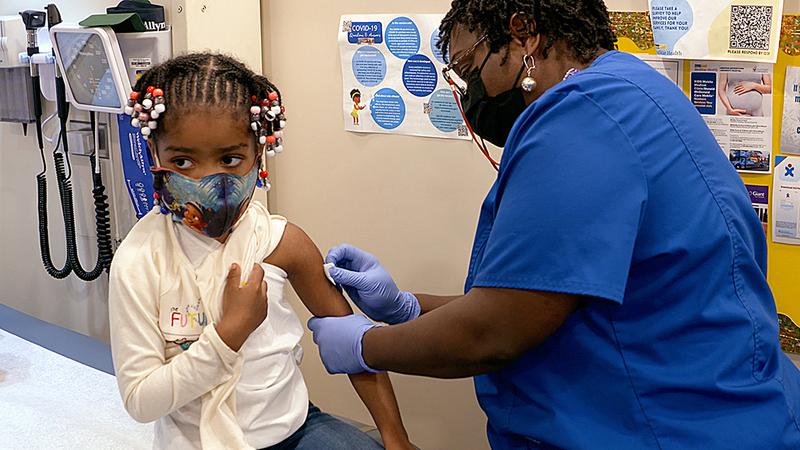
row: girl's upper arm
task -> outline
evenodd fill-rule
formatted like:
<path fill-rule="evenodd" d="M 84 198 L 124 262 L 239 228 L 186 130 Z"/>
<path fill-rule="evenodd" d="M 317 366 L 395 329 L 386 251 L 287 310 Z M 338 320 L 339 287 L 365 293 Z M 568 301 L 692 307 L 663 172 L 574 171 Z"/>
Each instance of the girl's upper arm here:
<path fill-rule="evenodd" d="M 283 237 L 274 251 L 264 262 L 280 267 L 287 272 L 289 281 L 304 304 L 312 314 L 319 317 L 352 315 L 352 310 L 347 301 L 326 276 L 324 270 L 324 261 L 318 248 L 307 234 L 300 228 L 290 222 L 286 227 Z"/>

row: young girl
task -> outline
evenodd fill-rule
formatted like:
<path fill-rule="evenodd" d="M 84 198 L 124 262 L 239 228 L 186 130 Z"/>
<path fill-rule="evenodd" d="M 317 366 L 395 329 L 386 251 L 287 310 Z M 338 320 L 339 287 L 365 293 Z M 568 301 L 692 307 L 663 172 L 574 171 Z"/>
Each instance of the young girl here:
<path fill-rule="evenodd" d="M 338 316 L 352 313 L 346 301 L 325 276 L 321 254 L 301 228 L 270 214 L 262 204 L 250 201 L 257 184 L 269 186 L 263 158 L 282 151 L 284 112 L 278 88 L 231 58 L 212 54 L 192 54 L 175 58 L 146 72 L 134 89 L 127 111 L 149 141 L 158 207 L 135 226 L 117 251 L 110 278 L 111 341 L 117 377 L 124 405 L 133 418 L 142 422 L 156 421 L 156 449 L 372 449 L 381 447 L 366 435 L 311 406 L 300 370 L 302 326 L 283 295 L 287 279 L 311 312 L 317 316 Z M 377 424 L 387 449 L 411 449 L 389 380 L 385 374 L 361 374 L 350 379 Z"/>

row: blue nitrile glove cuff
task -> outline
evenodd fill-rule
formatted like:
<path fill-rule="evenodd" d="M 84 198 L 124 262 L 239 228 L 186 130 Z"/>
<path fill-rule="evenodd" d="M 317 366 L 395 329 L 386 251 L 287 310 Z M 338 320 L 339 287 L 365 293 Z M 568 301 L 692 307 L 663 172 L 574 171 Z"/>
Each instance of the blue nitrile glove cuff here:
<path fill-rule="evenodd" d="M 354 350 L 361 368 L 366 372 L 373 373 L 380 373 L 384 371 L 372 369 L 365 361 L 363 357 L 363 339 L 365 335 L 368 331 L 372 329 L 382 327 L 376 324 L 371 325 L 366 325 L 362 326 L 358 332 L 358 336 L 355 342 L 356 347 Z"/>
<path fill-rule="evenodd" d="M 393 325 L 401 324 L 407 322 L 417 319 L 421 313 L 421 307 L 417 298 L 411 292 L 400 291 L 398 295 L 396 303 L 399 307 L 395 312 L 391 313 L 384 317 L 384 322 Z"/>
<path fill-rule="evenodd" d="M 375 373 L 380 372 L 367 365 L 363 357 L 363 346 L 362 341 L 366 333 L 372 328 L 380 327 L 363 315 L 351 315 L 343 317 L 313 318 L 309 320 L 308 325 L 313 334 L 313 341 L 318 345 L 322 361 L 327 371 L 332 374 L 353 374 L 367 372 Z"/>

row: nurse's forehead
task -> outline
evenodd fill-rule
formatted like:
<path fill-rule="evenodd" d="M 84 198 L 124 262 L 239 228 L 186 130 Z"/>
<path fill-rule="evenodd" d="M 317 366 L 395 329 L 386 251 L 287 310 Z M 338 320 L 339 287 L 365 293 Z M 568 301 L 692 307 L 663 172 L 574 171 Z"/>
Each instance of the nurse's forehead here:
<path fill-rule="evenodd" d="M 460 24 L 454 27 L 451 37 L 448 54 L 451 62 L 459 58 L 467 51 L 475 45 L 479 38 L 477 33 L 470 31 Z"/>

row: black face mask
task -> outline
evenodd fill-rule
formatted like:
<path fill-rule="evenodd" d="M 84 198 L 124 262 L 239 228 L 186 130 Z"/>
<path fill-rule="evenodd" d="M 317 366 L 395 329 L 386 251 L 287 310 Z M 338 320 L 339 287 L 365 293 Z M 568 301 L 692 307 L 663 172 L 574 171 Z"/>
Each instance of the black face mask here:
<path fill-rule="evenodd" d="M 489 54 L 479 68 L 473 71 L 466 79 L 468 85 L 466 95 L 462 96 L 461 101 L 466 118 L 476 134 L 495 145 L 499 147 L 504 147 L 514 124 L 527 107 L 521 87 L 515 87 L 494 97 L 487 96 L 485 86 L 481 78 L 481 74 L 490 56 Z M 515 84 L 524 71 L 524 65 L 516 79 Z"/>

